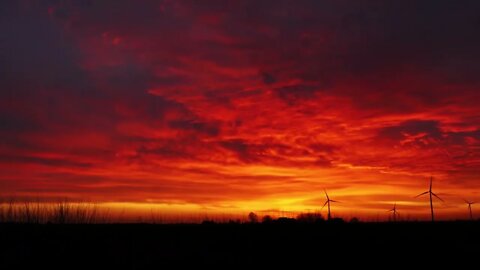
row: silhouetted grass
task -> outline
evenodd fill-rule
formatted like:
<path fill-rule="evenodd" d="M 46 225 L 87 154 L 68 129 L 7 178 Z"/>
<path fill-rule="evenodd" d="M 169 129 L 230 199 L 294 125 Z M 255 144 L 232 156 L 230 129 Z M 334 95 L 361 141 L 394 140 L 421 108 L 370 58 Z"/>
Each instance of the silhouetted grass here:
<path fill-rule="evenodd" d="M 13 223 L 36 224 L 52 223 L 55 224 L 85 224 L 104 223 L 109 222 L 108 217 L 105 212 L 101 215 L 96 204 L 90 203 L 84 203 L 63 201 L 55 203 L 29 202 L 17 202 L 12 199 L 8 201 L 0 204 L 0 223 Z"/>

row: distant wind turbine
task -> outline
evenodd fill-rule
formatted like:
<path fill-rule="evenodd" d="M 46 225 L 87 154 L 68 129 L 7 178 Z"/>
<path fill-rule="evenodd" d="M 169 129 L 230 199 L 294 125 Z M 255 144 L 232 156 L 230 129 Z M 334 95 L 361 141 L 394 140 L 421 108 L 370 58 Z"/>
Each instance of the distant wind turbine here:
<path fill-rule="evenodd" d="M 465 200 L 464 199 L 465 203 L 469 204 L 468 205 L 469 212 L 470 216 L 470 219 L 473 220 L 472 208 L 471 205 L 476 203 L 474 202 L 472 202 Z"/>
<path fill-rule="evenodd" d="M 393 213 L 393 222 L 396 222 L 397 215 L 398 211 L 396 209 L 396 202 L 391 210 L 388 210 L 388 211 Z"/>
<path fill-rule="evenodd" d="M 433 177 L 431 177 L 430 182 L 430 186 L 429 190 L 420 194 L 414 197 L 416 198 L 426 194 L 429 194 L 430 199 L 431 217 L 431 221 L 434 222 L 434 216 L 433 203 L 432 196 L 434 196 L 441 201 L 444 202 L 443 200 L 434 193 L 432 191 L 432 187 Z"/>
<path fill-rule="evenodd" d="M 328 205 L 328 220 L 331 220 L 331 216 L 330 203 L 333 202 L 337 202 L 339 201 L 331 200 L 328 195 L 328 194 L 325 189 L 324 191 L 327 199 L 326 201 L 322 207 L 320 211 L 326 206 L 324 205 Z"/>

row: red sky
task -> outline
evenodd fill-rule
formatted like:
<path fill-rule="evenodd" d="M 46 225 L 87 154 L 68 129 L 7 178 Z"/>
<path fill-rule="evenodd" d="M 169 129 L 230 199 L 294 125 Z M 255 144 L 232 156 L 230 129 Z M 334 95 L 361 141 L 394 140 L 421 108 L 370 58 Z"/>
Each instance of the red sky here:
<path fill-rule="evenodd" d="M 394 202 L 405 218 L 428 218 L 428 198 L 413 199 L 416 195 L 428 189 L 428 177 L 434 176 L 434 191 L 446 201 L 434 203 L 441 218 L 467 217 L 467 207 L 463 199 L 480 201 L 480 76 L 480 22 L 478 1 L 326 1 L 92 1 L 1 1 L 0 9 L 0 198 L 39 199 L 50 201 L 66 198 L 70 200 L 93 201 L 137 211 L 153 208 L 176 213 L 234 213 L 319 210 L 325 199 L 322 189 L 327 189 L 332 199 L 342 201 L 331 208 L 335 215 L 385 219 Z"/>

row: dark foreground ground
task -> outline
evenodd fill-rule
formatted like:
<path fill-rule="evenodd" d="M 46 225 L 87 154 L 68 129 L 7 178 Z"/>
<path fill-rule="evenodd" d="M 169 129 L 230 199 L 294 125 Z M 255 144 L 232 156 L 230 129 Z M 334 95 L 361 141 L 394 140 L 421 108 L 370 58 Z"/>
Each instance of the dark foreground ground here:
<path fill-rule="evenodd" d="M 404 266 L 412 268 L 422 264 L 445 266 L 452 263 L 457 266 L 471 264 L 475 270 L 480 262 L 480 223 L 456 222 L 430 224 L 426 223 L 410 223 L 302 224 L 226 224 L 180 225 L 115 224 L 105 225 L 38 225 L 0 224 L 0 269 L 170 269 L 188 265 L 201 269 L 212 267 L 225 269 L 238 268 L 278 268 L 291 267 L 302 270 L 304 266 L 314 269 L 321 269 L 327 266 L 352 267 L 376 266 L 388 269 Z"/>

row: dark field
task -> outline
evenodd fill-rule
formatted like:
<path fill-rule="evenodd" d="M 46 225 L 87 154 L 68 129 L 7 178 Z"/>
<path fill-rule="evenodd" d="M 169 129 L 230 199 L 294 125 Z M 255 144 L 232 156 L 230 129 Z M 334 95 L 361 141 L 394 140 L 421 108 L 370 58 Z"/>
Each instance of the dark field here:
<path fill-rule="evenodd" d="M 327 265 L 346 266 L 346 265 L 391 267 L 424 264 L 430 264 L 429 259 L 434 264 L 454 263 L 458 266 L 473 263 L 472 269 L 477 269 L 480 253 L 480 222 L 412 223 L 344 223 L 336 224 L 324 222 L 320 224 L 220 224 L 186 225 L 113 224 L 97 225 L 54 225 L 0 224 L 0 269 L 27 269 L 44 267 L 60 269 L 90 269 L 94 268 L 111 269 L 168 269 L 191 265 L 199 268 L 212 267 L 228 269 L 233 268 L 252 268 L 256 266 L 316 266 L 313 270 Z"/>

